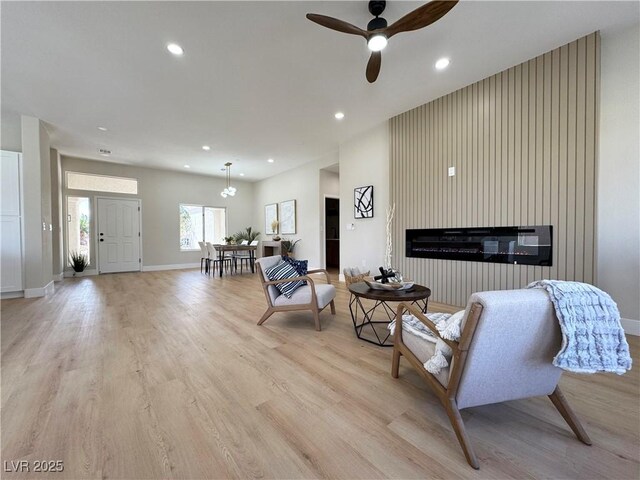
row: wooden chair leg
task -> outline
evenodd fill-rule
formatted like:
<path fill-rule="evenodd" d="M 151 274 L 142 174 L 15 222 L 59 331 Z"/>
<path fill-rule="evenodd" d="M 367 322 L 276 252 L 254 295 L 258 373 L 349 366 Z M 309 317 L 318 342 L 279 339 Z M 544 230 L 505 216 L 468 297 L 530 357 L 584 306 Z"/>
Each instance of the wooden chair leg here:
<path fill-rule="evenodd" d="M 394 346 L 393 351 L 392 363 L 392 367 L 391 374 L 393 378 L 398 378 L 399 376 L 399 368 L 401 352 L 400 351 L 396 346 Z"/>
<path fill-rule="evenodd" d="M 317 308 L 313 310 L 314 318 L 315 323 L 316 331 L 321 331 L 321 326 L 319 316 L 319 311 Z"/>
<path fill-rule="evenodd" d="M 589 437 L 578 418 L 569 405 L 566 399 L 558 386 L 549 397 L 552 402 L 567 423 L 576 435 L 580 441 L 588 445 L 593 445 Z"/>
<path fill-rule="evenodd" d="M 331 314 L 334 315 L 335 315 L 336 312 L 334 300 L 333 299 L 330 303 Z"/>
<path fill-rule="evenodd" d="M 479 463 L 475 454 L 469 438 L 466 431 L 462 418 L 458 409 L 454 402 L 445 399 L 443 403 L 452 426 L 469 465 L 475 469 L 479 469 Z"/>
<path fill-rule="evenodd" d="M 258 322 L 257 325 L 262 325 L 274 312 L 271 308 L 267 309 L 261 318 Z"/>

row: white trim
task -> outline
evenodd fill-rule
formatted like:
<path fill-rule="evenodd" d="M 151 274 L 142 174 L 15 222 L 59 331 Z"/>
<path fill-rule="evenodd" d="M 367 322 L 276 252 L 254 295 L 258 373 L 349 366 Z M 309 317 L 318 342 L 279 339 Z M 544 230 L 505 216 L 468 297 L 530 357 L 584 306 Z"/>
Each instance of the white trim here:
<path fill-rule="evenodd" d="M 93 276 L 98 275 L 98 271 L 94 268 L 95 269 L 87 269 L 82 272 L 81 271 L 79 276 L 78 274 L 74 275 L 75 272 L 72 270 L 66 270 L 63 275 L 64 275 L 64 278 L 79 278 L 89 276 Z"/>
<path fill-rule="evenodd" d="M 340 273 L 339 276 L 339 281 L 342 282 L 346 282 L 345 275 L 342 273 Z"/>
<path fill-rule="evenodd" d="M 48 284 L 41 288 L 33 288 L 24 290 L 24 298 L 29 298 L 42 297 L 53 294 L 55 291 L 54 281 L 52 279 Z"/>
<path fill-rule="evenodd" d="M 640 320 L 635 319 L 631 319 L 621 318 L 621 324 L 626 334 L 636 336 L 640 336 Z"/>
<path fill-rule="evenodd" d="M 153 265 L 143 266 L 142 269 L 143 272 L 162 271 L 168 270 L 191 269 L 199 268 L 201 264 L 197 263 L 186 263 L 184 264 L 175 264 L 157 265 Z"/>
<path fill-rule="evenodd" d="M 22 298 L 24 297 L 24 291 L 20 290 L 21 291 L 9 292 L 2 292 L 0 295 L 0 299 L 5 300 L 7 299 Z"/>
<path fill-rule="evenodd" d="M 54 274 L 53 277 L 54 282 L 58 282 L 63 280 L 64 276 L 64 272 L 62 272 L 58 274 Z"/>

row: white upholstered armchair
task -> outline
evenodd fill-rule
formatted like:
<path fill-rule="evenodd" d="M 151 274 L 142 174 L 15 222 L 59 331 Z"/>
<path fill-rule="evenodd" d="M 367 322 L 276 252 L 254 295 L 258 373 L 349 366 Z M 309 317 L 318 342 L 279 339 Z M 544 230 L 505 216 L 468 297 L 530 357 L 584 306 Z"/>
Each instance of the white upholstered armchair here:
<path fill-rule="evenodd" d="M 400 328 L 403 312 L 408 311 L 416 317 L 441 339 L 438 329 L 417 308 L 401 303 L 397 310 L 392 369 L 392 377 L 398 378 L 400 357 L 404 356 L 437 395 L 444 407 L 468 462 L 474 469 L 480 467 L 465 428 L 459 409 L 537 396 L 547 395 L 579 439 L 589 446 L 591 441 L 557 385 L 563 371 L 551 363 L 561 344 L 561 332 L 554 308 L 546 292 L 539 289 L 523 289 L 519 290 L 480 292 L 470 297 L 461 325 L 461 336 L 458 342 L 443 339 L 453 351 L 451 367 L 442 369 L 437 376 L 425 370 L 424 363 L 434 354 L 435 344 Z"/>
<path fill-rule="evenodd" d="M 334 300 L 336 293 L 335 287 L 332 285 L 327 271 L 322 269 L 311 270 L 307 272 L 307 276 L 294 277 L 295 280 L 305 280 L 307 284 L 296 289 L 289 299 L 276 288 L 277 283 L 291 282 L 292 278 L 271 281 L 265 274 L 266 271 L 280 263 L 283 259 L 279 256 L 262 257 L 256 261 L 259 278 L 262 284 L 267 302 L 267 309 L 257 324 L 262 325 L 274 312 L 309 310 L 313 313 L 316 330 L 321 331 L 319 314 L 326 306 L 330 306 L 331 313 L 335 316 L 335 307 Z M 327 284 L 317 283 L 308 275 L 324 273 Z"/>

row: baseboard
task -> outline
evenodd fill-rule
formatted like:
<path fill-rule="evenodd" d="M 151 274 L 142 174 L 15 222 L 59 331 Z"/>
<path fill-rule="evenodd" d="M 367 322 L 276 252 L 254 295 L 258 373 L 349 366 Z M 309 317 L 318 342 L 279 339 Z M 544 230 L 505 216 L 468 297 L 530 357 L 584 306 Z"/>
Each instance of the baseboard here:
<path fill-rule="evenodd" d="M 62 273 L 54 274 L 53 277 L 54 282 L 58 282 L 63 280 L 64 276 L 64 272 L 60 272 Z"/>
<path fill-rule="evenodd" d="M 621 323 L 625 333 L 629 335 L 640 336 L 640 320 L 621 318 Z"/>
<path fill-rule="evenodd" d="M 14 292 L 6 292 L 0 293 L 0 299 L 4 300 L 6 299 L 23 298 L 24 296 L 24 291 L 16 291 Z"/>
<path fill-rule="evenodd" d="M 189 269 L 199 268 L 201 264 L 197 263 L 186 263 L 184 264 L 178 264 L 156 265 L 151 265 L 143 266 L 142 269 L 143 272 L 160 271 L 168 270 Z"/>
<path fill-rule="evenodd" d="M 339 276 L 339 281 L 341 282 L 345 282 L 345 275 L 342 273 L 340 273 Z"/>
<path fill-rule="evenodd" d="M 33 288 L 24 290 L 24 298 L 30 298 L 43 297 L 48 295 L 52 295 L 55 291 L 54 281 L 52 279 L 48 284 L 41 288 Z"/>
<path fill-rule="evenodd" d="M 78 278 L 98 275 L 98 273 L 97 269 L 87 269 L 89 270 L 85 270 L 79 274 L 73 271 L 74 270 L 65 271 L 64 274 L 64 278 Z M 76 275 L 73 274 L 76 273 Z"/>

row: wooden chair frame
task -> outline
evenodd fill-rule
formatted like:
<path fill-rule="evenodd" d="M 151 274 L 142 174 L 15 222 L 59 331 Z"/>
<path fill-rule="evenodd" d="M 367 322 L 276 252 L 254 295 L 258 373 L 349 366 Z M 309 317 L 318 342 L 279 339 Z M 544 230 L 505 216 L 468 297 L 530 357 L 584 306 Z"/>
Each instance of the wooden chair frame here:
<path fill-rule="evenodd" d="M 475 469 L 479 469 L 479 464 L 463 421 L 456 403 L 456 397 L 467 359 L 467 354 L 475 333 L 483 308 L 481 304 L 477 303 L 472 304 L 459 342 L 443 339 L 434 324 L 426 318 L 420 309 L 407 303 L 402 303 L 397 306 L 395 332 L 391 374 L 393 378 L 398 378 L 400 357 L 404 356 L 434 392 L 443 405 L 469 465 Z M 439 338 L 443 340 L 453 351 L 452 360 L 452 368 L 447 387 L 443 386 L 436 378 L 424 368 L 423 364 L 402 341 L 402 316 L 406 310 L 417 318 Z M 558 386 L 555 389 L 549 397 L 552 402 L 579 440 L 588 445 L 592 445 L 589 437 Z"/>
<path fill-rule="evenodd" d="M 259 274 L 259 278 L 262 284 L 264 293 L 267 301 L 268 308 L 256 325 L 262 325 L 272 314 L 277 312 L 309 310 L 313 312 L 316 331 L 321 331 L 321 327 L 319 313 L 327 307 L 318 308 L 317 298 L 314 281 L 308 275 L 313 274 L 325 273 L 327 284 L 331 285 L 331 281 L 328 272 L 323 269 L 317 269 L 308 271 L 306 276 L 297 277 L 272 281 L 264 281 L 265 277 L 260 263 L 256 262 L 256 266 Z M 269 286 L 292 281 L 293 280 L 306 280 L 311 288 L 311 300 L 308 304 L 273 306 L 268 289 Z M 336 314 L 334 299 L 329 304 L 332 316 Z"/>

